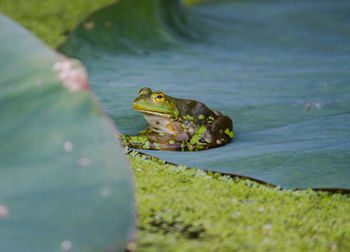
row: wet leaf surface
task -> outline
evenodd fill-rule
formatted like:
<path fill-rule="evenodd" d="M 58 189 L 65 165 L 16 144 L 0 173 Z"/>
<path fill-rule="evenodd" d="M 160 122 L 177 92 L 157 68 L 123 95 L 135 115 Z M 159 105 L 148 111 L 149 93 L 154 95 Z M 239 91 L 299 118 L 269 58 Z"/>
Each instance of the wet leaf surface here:
<path fill-rule="evenodd" d="M 122 133 L 133 135 L 146 127 L 145 122 L 141 115 L 132 110 L 131 104 L 139 89 L 147 86 L 175 97 L 197 99 L 209 107 L 228 115 L 233 119 L 235 141 L 222 147 L 194 153 L 151 151 L 146 152 L 168 161 L 202 169 L 239 174 L 256 178 L 286 188 L 350 188 L 350 113 L 349 65 L 350 49 L 349 17 L 350 4 L 346 1 L 298 1 L 291 3 L 280 1 L 267 2 L 261 1 L 214 1 L 200 4 L 189 9 L 183 8 L 178 1 L 145 1 L 132 0 L 120 2 L 94 13 L 81 23 L 60 48 L 65 54 L 80 58 L 87 67 L 91 77 L 92 87 L 105 109 L 116 122 Z"/>

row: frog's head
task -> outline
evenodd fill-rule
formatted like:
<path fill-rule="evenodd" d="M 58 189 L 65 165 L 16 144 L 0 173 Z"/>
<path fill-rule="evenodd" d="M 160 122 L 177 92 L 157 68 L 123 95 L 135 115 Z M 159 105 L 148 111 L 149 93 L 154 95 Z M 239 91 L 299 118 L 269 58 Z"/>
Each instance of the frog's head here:
<path fill-rule="evenodd" d="M 151 124 L 158 125 L 160 124 L 159 121 L 160 118 L 166 119 L 166 121 L 177 120 L 179 113 L 174 98 L 166 95 L 159 91 L 153 92 L 150 88 L 146 87 L 139 90 L 139 96 L 134 100 L 133 104 L 133 108 L 137 111 L 142 113 L 147 121 Z"/>

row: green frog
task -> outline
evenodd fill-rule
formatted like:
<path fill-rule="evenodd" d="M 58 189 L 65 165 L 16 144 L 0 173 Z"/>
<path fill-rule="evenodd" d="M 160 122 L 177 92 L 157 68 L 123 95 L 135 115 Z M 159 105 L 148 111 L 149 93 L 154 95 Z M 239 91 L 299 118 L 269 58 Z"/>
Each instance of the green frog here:
<path fill-rule="evenodd" d="M 141 112 L 148 123 L 148 127 L 136 136 L 122 136 L 124 144 L 131 148 L 157 150 L 180 151 L 193 151 L 204 150 L 229 143 L 234 138 L 232 120 L 228 117 L 217 111 L 209 109 L 206 105 L 196 100 L 175 98 L 167 95 L 159 91 L 153 92 L 150 88 L 146 87 L 139 90 L 139 96 L 134 100 L 133 105 L 134 110 Z"/>

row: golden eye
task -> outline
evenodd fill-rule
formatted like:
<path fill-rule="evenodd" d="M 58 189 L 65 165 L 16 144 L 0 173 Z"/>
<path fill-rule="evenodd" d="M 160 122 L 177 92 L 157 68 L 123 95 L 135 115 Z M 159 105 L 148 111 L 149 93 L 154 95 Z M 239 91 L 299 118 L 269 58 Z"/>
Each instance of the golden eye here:
<path fill-rule="evenodd" d="M 153 100 L 157 103 L 161 103 L 165 100 L 164 95 L 163 93 L 159 92 L 157 94 L 156 92 L 153 96 Z"/>

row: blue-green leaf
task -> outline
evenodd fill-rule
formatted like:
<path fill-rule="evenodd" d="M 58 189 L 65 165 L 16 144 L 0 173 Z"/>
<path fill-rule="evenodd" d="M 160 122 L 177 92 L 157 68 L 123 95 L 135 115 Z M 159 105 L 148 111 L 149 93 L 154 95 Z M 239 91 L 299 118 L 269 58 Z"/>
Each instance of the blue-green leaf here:
<path fill-rule="evenodd" d="M 97 101 L 88 89 L 87 75 L 85 69 L 79 62 L 65 58 L 50 50 L 26 30 L 0 14 L 1 43 L 0 47 L 0 251 L 34 251 L 38 252 L 57 251 L 124 251 L 134 227 L 134 212 L 132 186 L 130 172 L 119 142 L 115 136 L 116 131 L 110 120 L 102 112 Z"/>
<path fill-rule="evenodd" d="M 196 99 L 203 102 L 209 107 L 228 115 L 233 119 L 235 140 L 231 143 L 222 147 L 193 153 L 154 151 L 148 153 L 169 161 L 193 167 L 254 177 L 286 188 L 333 187 L 350 188 L 350 64 L 349 2 L 343 1 L 294 1 L 290 3 L 283 1 L 208 1 L 186 10 L 177 0 L 167 1 L 122 0 L 87 17 L 72 33 L 60 50 L 66 54 L 78 57 L 87 65 L 95 92 L 123 133 L 133 135 L 147 126 L 141 115 L 131 110 L 131 104 L 139 89 L 147 86 L 175 97 Z M 95 24 L 92 29 L 86 29 L 89 22 Z"/>

